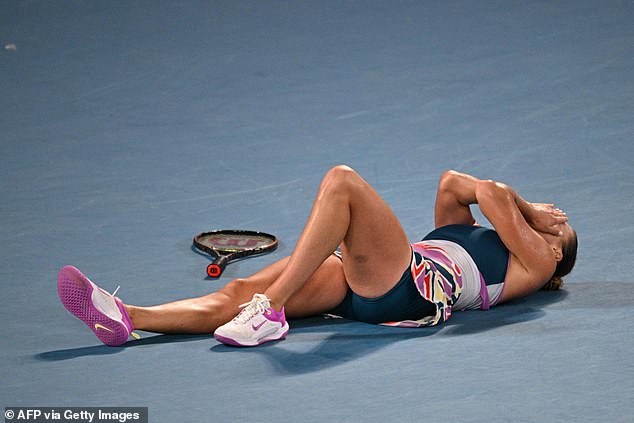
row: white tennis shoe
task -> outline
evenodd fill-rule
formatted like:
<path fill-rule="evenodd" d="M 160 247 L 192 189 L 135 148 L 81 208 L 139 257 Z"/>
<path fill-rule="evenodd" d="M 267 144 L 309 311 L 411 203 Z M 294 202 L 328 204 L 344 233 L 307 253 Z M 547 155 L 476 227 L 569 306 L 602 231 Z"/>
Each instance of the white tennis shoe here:
<path fill-rule="evenodd" d="M 285 317 L 284 308 L 278 312 L 271 307 L 269 299 L 264 294 L 255 294 L 250 302 L 239 306 L 243 309 L 234 319 L 216 329 L 214 333 L 215 339 L 227 345 L 240 346 L 256 346 L 266 342 L 284 339 L 289 331 L 289 326 Z"/>

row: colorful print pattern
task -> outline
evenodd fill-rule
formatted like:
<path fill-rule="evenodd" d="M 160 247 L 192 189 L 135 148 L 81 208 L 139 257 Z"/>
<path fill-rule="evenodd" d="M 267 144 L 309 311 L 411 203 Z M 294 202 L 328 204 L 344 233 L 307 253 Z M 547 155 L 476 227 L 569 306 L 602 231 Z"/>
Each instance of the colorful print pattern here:
<path fill-rule="evenodd" d="M 436 325 L 445 321 L 451 317 L 452 311 L 452 306 L 456 301 L 461 292 L 463 284 L 461 270 L 443 249 L 438 247 L 429 245 L 424 242 L 420 242 L 412 245 L 413 260 L 411 266 L 411 273 L 418 290 L 424 299 L 435 304 L 437 311 L 434 316 L 428 316 L 422 319 L 414 321 L 387 322 L 382 324 L 387 326 L 410 327 L 423 327 Z"/>

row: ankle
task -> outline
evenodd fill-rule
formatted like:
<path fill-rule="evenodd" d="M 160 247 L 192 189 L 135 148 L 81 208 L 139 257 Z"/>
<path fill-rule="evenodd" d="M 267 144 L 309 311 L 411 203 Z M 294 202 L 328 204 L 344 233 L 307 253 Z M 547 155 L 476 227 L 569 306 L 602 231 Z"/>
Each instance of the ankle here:
<path fill-rule="evenodd" d="M 269 299 L 270 307 L 275 311 L 278 313 L 279 313 L 283 310 L 284 306 L 285 305 L 281 302 L 276 301 Z"/>
<path fill-rule="evenodd" d="M 138 328 L 139 327 L 138 323 L 137 308 L 133 306 L 122 304 L 124 309 L 127 314 L 128 317 L 134 328 Z"/>

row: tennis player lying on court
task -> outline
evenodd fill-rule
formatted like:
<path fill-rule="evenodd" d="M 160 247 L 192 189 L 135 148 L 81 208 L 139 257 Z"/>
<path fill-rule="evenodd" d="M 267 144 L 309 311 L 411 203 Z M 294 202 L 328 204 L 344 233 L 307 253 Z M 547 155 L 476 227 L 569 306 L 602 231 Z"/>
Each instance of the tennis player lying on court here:
<path fill-rule="evenodd" d="M 215 339 L 230 345 L 251 346 L 285 338 L 290 328 L 285 318 L 297 318 L 320 314 L 330 314 L 367 323 L 411 327 L 431 326 L 447 320 L 454 310 L 483 309 L 528 295 L 540 289 L 559 289 L 561 278 L 571 271 L 576 259 L 577 237 L 564 212 L 549 204 L 526 202 L 509 186 L 454 171 L 446 171 L 440 179 L 435 206 L 435 229 L 420 242 L 411 244 L 395 215 L 372 187 L 348 166 L 336 166 L 324 178 L 305 227 L 291 256 L 283 259 L 244 279 L 234 279 L 217 292 L 201 297 L 150 307 L 127 305 L 98 287 L 70 265 L 59 272 L 58 289 L 61 300 L 68 310 L 85 322 L 104 343 L 114 346 L 124 344 L 134 329 L 160 333 L 214 333 Z M 470 209 L 476 203 L 495 230 L 478 226 Z"/>

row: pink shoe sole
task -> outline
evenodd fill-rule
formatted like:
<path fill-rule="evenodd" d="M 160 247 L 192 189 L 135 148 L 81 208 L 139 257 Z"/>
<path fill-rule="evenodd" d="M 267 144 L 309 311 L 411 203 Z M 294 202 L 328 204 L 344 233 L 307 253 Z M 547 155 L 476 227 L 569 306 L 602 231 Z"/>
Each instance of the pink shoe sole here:
<path fill-rule="evenodd" d="M 58 277 L 58 293 L 61 300 L 66 309 L 85 323 L 105 345 L 118 346 L 125 343 L 133 329 L 132 324 L 120 300 L 115 297 L 115 302 L 122 316 L 121 321 L 110 318 L 95 307 L 92 298 L 94 289 L 101 289 L 95 285 L 78 270 L 72 266 L 66 266 L 60 270 Z"/>
<path fill-rule="evenodd" d="M 239 347 L 249 347 L 258 346 L 268 342 L 274 341 L 281 340 L 285 339 L 287 335 L 289 330 L 287 328 L 281 336 L 277 336 L 270 338 L 265 338 L 261 340 L 257 343 L 251 344 L 241 343 L 238 341 L 231 338 L 225 337 L 220 335 L 214 334 L 214 338 L 218 341 L 226 345 L 234 346 Z"/>

